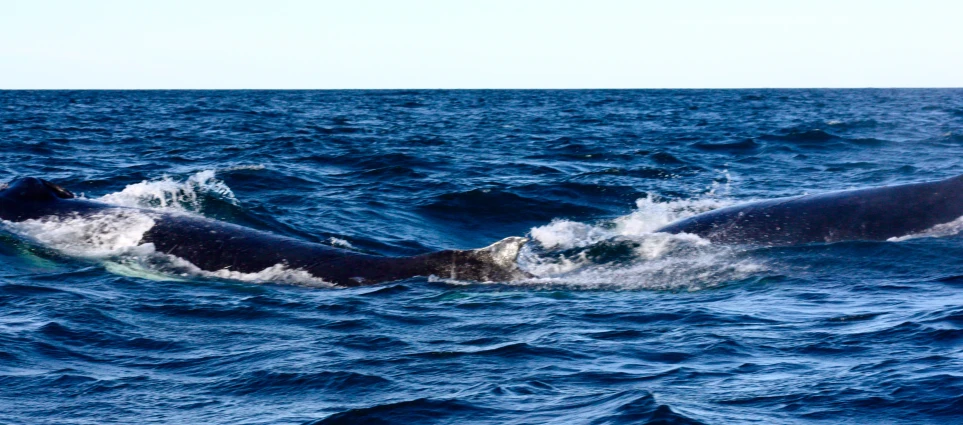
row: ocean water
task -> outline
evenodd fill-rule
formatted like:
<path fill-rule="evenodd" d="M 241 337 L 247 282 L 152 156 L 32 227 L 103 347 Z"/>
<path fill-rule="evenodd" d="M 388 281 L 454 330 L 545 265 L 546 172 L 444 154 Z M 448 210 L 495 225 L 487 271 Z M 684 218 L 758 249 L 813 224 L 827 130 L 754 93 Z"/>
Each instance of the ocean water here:
<path fill-rule="evenodd" d="M 0 91 L 0 181 L 35 175 L 102 202 L 197 214 L 319 243 L 384 255 L 410 255 L 450 248 L 475 248 L 513 234 L 532 237 L 518 262 L 536 277 L 524 281 L 480 284 L 424 277 L 354 289 L 329 288 L 291 270 L 248 274 L 175 273 L 146 261 L 137 236 L 145 223 L 134 218 L 93 221 L 64 220 L 0 225 L 0 424 L 210 423 L 215 424 L 657 424 L 828 423 L 955 424 L 963 421 L 963 238 L 957 226 L 887 242 L 852 242 L 777 248 L 713 245 L 697 238 L 653 233 L 661 224 L 738 202 L 807 193 L 933 180 L 963 174 L 963 90 L 894 90 L 472 91 Z"/>

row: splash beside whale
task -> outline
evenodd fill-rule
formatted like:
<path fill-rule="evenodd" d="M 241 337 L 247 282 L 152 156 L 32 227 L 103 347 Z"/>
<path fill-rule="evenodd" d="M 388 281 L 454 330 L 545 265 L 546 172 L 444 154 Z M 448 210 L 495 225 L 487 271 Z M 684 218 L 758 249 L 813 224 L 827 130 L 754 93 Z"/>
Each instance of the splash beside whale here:
<path fill-rule="evenodd" d="M 951 222 L 963 216 L 963 175 L 938 181 L 823 193 L 751 202 L 710 211 L 675 222 L 656 230 L 656 232 L 694 234 L 715 243 L 779 246 L 861 240 L 868 241 L 883 241 L 923 232 L 938 225 Z"/>
<path fill-rule="evenodd" d="M 153 218 L 153 225 L 143 234 L 139 244 L 153 244 L 155 252 L 178 257 L 205 271 L 225 270 L 243 273 L 256 273 L 281 265 L 290 269 L 304 271 L 328 283 L 346 287 L 375 284 L 418 276 L 428 276 L 475 281 L 509 281 L 529 276 L 517 267 L 516 260 L 519 250 L 529 239 L 518 237 L 509 237 L 484 248 L 473 250 L 449 250 L 409 257 L 391 257 L 370 255 L 290 238 L 193 215 L 123 207 L 77 198 L 69 191 L 51 182 L 37 178 L 29 177 L 15 180 L 0 189 L 0 219 L 11 222 L 55 218 L 85 217 L 112 211 L 139 211 Z"/>

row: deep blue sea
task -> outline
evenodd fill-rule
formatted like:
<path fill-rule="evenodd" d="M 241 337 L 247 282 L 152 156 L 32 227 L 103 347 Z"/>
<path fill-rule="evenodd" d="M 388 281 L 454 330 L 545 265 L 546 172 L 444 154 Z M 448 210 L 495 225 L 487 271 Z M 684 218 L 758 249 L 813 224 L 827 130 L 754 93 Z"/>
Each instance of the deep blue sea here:
<path fill-rule="evenodd" d="M 0 225 L 0 424 L 746 424 L 957 424 L 963 422 L 963 236 L 952 231 L 885 242 L 851 242 L 776 248 L 715 245 L 696 238 L 652 233 L 660 225 L 704 211 L 749 200 L 940 179 L 963 174 L 963 89 L 835 90 L 307 91 L 0 91 L 0 181 L 35 175 L 102 202 L 198 214 L 292 237 L 369 253 L 402 256 L 453 248 L 477 248 L 511 235 L 532 237 L 518 261 L 535 278 L 505 283 L 471 283 L 426 277 L 344 290 L 305 281 L 296 271 L 243 274 L 172 273 L 140 260 L 139 222 L 42 222 Z"/>

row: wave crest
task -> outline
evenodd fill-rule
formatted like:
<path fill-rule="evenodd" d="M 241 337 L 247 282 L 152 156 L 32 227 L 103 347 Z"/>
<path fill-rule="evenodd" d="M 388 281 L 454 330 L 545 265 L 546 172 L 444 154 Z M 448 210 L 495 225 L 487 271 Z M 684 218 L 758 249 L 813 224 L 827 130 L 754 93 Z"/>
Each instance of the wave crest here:
<path fill-rule="evenodd" d="M 96 200 L 102 202 L 123 207 L 146 208 L 200 212 L 203 208 L 204 198 L 208 197 L 222 200 L 234 205 L 240 204 L 232 191 L 223 181 L 216 179 L 214 170 L 205 170 L 196 173 L 181 181 L 165 176 L 158 180 L 148 181 L 127 185 L 122 191 L 104 195 Z"/>

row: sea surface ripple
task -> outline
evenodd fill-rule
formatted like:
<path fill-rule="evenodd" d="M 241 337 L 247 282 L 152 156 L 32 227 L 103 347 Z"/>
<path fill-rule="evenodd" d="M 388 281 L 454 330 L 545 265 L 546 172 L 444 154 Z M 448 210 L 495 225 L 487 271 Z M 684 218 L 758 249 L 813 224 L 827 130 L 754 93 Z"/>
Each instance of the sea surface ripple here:
<path fill-rule="evenodd" d="M 533 237 L 519 262 L 537 277 L 525 281 L 483 284 L 420 277 L 371 287 L 340 289 L 311 287 L 291 276 L 265 275 L 226 278 L 146 268 L 126 246 L 130 223 L 101 224 L 86 233 L 66 223 L 0 228 L 0 424 L 210 423 L 215 424 L 463 424 L 627 424 L 832 423 L 957 424 L 963 417 L 963 235 L 954 233 L 887 242 L 853 242 L 780 248 L 726 247 L 651 232 L 664 222 L 733 203 L 806 193 L 933 180 L 963 174 L 963 89 L 866 90 L 301 91 L 0 91 L 0 181 L 38 175 L 92 199 L 199 214 L 305 240 L 383 255 L 411 255 L 449 248 L 475 248 L 513 234 Z"/>

